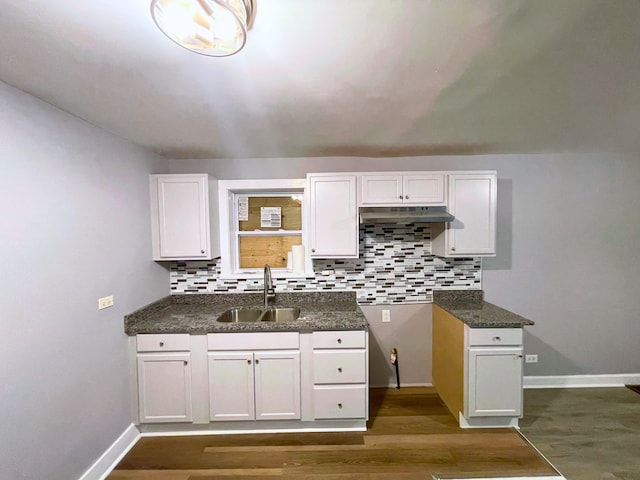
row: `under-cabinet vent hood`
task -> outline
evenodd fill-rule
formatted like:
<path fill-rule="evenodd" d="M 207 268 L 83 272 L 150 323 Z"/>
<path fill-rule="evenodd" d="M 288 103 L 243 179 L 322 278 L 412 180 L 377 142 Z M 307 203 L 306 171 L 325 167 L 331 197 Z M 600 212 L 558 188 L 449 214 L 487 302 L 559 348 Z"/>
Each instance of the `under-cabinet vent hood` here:
<path fill-rule="evenodd" d="M 378 224 L 383 223 L 390 224 L 448 222 L 453 221 L 455 217 L 446 211 L 446 207 L 441 206 L 437 207 L 360 207 L 360 223 L 365 224 Z"/>

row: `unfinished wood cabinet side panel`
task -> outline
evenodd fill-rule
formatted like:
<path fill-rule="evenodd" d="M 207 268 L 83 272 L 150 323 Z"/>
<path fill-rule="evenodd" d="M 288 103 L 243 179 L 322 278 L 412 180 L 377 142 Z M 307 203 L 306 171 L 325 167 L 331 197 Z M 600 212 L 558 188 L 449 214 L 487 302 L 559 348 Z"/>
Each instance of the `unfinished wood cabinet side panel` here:
<path fill-rule="evenodd" d="M 442 400 L 457 420 L 459 412 L 463 412 L 464 402 L 464 327 L 463 323 L 437 305 L 433 305 L 432 348 L 432 381 Z"/>

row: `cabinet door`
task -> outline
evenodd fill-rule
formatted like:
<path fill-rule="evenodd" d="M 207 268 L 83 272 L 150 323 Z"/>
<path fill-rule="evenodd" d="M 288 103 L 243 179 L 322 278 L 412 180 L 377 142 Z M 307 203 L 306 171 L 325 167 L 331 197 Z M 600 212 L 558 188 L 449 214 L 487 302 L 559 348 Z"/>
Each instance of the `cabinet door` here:
<path fill-rule="evenodd" d="M 454 174 L 449 177 L 450 198 L 449 204 L 450 212 L 457 218 L 450 225 L 450 250 L 452 254 L 461 255 L 483 255 L 495 254 L 497 180 L 495 174 Z"/>
<path fill-rule="evenodd" d="M 310 230 L 311 258 L 358 258 L 358 221 L 356 186 L 356 179 L 355 175 L 335 176 L 317 176 L 309 175 Z"/>
<path fill-rule="evenodd" d="M 443 205 L 445 200 L 445 191 L 444 174 L 421 174 L 419 175 L 405 175 L 403 178 L 403 203 L 409 205 Z"/>
<path fill-rule="evenodd" d="M 361 175 L 361 205 L 403 204 L 403 179 L 402 175 Z"/>
<path fill-rule="evenodd" d="M 300 387 L 300 352 L 284 351 L 255 352 L 255 394 L 256 420 L 300 419 L 300 402 L 301 398 Z"/>
<path fill-rule="evenodd" d="M 497 178 L 495 173 L 462 173 L 449 175 L 448 188 L 448 211 L 455 216 L 455 220 L 446 224 L 432 223 L 432 251 L 435 255 L 447 257 L 490 256 L 495 255 L 496 231 Z"/>
<path fill-rule="evenodd" d="M 209 374 L 209 397 L 210 419 L 214 421 L 245 420 L 251 420 L 255 419 L 254 398 L 253 358 L 252 352 L 230 352 L 218 353 L 208 352 Z"/>
<path fill-rule="evenodd" d="M 192 418 L 191 381 L 190 356 L 188 353 L 164 353 L 158 354 L 150 353 L 137 355 L 139 415 L 141 423 L 177 422 L 190 422 Z"/>
<path fill-rule="evenodd" d="M 489 416 L 520 416 L 522 411 L 522 349 L 518 347 L 510 348 L 493 348 L 471 347 L 468 352 L 468 417 Z"/>
<path fill-rule="evenodd" d="M 152 230 L 154 237 L 154 260 L 183 259 L 211 259 L 208 187 L 208 174 L 195 174 L 193 175 L 151 175 Z"/>

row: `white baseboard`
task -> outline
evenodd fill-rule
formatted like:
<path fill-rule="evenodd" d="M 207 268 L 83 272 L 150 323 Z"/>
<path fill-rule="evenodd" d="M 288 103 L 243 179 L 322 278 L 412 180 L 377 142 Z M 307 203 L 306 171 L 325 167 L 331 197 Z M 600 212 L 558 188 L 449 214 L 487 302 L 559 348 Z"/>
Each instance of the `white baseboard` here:
<path fill-rule="evenodd" d="M 104 480 L 118 463 L 138 441 L 140 437 L 140 433 L 135 425 L 131 424 L 96 461 L 78 480 Z"/>
<path fill-rule="evenodd" d="M 640 384 L 640 373 L 636 374 L 615 374 L 593 375 L 577 375 L 555 376 L 525 376 L 523 380 L 524 388 L 579 388 L 602 387 L 622 387 L 625 385 L 636 385 Z"/>
<path fill-rule="evenodd" d="M 508 477 L 497 477 L 493 478 L 489 477 L 481 477 L 476 478 L 466 477 L 463 479 L 458 479 L 447 477 L 446 476 L 446 480 L 566 480 L 564 476 L 560 475 L 561 476 L 530 476 Z M 443 477 L 435 476 L 432 478 L 435 480 L 445 480 L 441 478 Z"/>

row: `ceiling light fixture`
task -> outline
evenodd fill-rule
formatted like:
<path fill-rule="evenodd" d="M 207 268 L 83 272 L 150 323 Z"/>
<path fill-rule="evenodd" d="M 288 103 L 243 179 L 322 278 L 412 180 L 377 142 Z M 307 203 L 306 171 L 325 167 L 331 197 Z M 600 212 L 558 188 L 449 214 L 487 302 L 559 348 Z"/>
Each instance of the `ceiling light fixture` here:
<path fill-rule="evenodd" d="M 170 39 L 182 47 L 197 53 L 210 56 L 227 56 L 235 54 L 243 48 L 246 42 L 248 27 L 253 15 L 253 0 L 151 0 L 151 14 L 158 28 Z"/>

